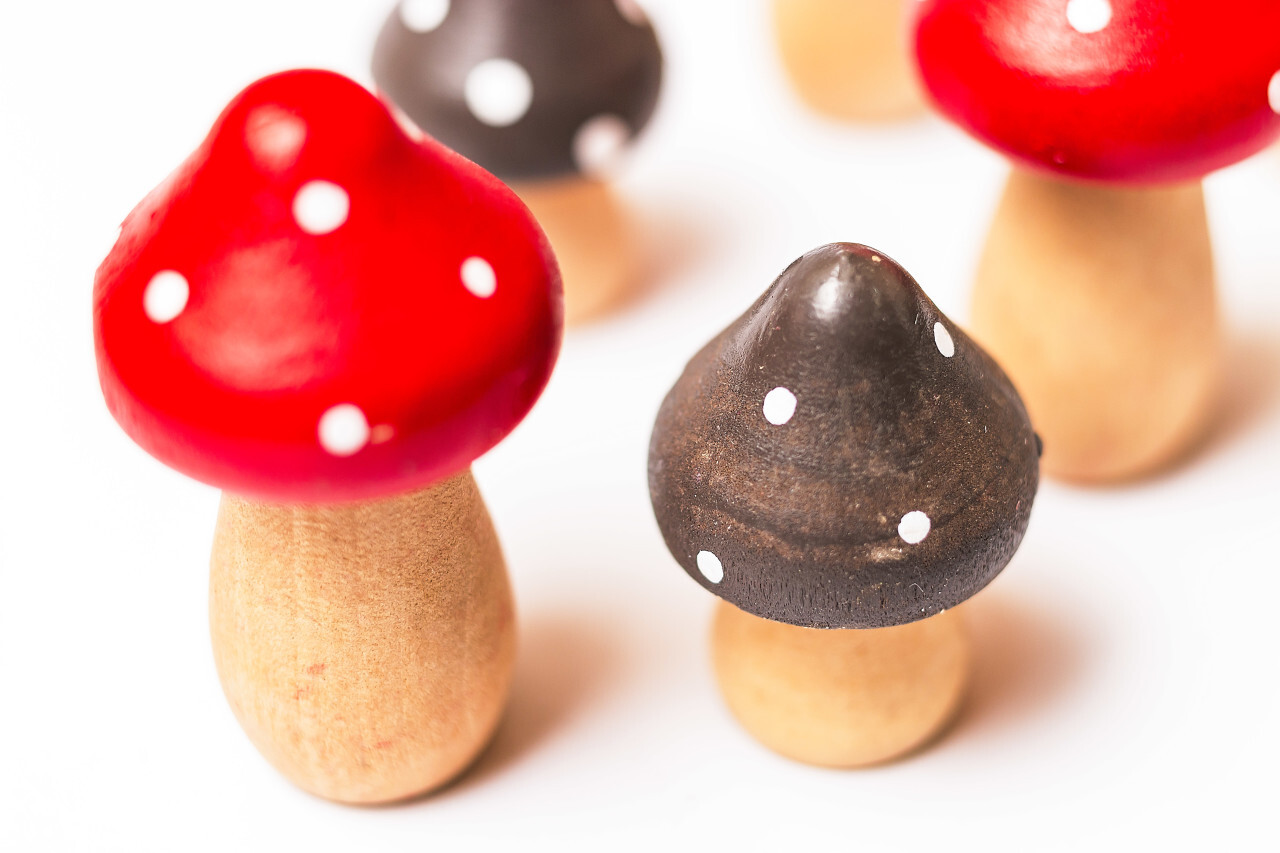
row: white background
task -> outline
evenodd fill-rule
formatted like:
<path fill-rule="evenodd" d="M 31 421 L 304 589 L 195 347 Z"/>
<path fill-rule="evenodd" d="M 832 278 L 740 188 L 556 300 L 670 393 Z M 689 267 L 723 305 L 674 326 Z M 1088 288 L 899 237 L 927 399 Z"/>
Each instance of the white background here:
<path fill-rule="evenodd" d="M 387 3 L 354 0 L 6 1 L 0 44 L 0 816 L 2 850 L 286 850 L 623 849 L 652 844 L 783 849 L 1043 849 L 1267 846 L 1279 786 L 1276 782 L 1280 487 L 1280 155 L 1273 151 L 1210 179 L 1207 188 L 1230 340 L 1220 416 L 1192 461 L 1142 485 L 1090 490 L 1045 484 L 1019 556 L 970 609 L 980 655 L 970 698 L 956 727 L 935 747 L 893 766 L 858 772 L 821 771 L 778 759 L 745 736 L 718 701 L 706 656 L 710 601 L 667 556 L 648 508 L 644 459 L 657 404 L 688 358 L 802 252 L 832 239 L 868 242 L 902 261 L 950 316 L 964 320 L 969 279 L 1006 166 L 937 119 L 872 130 L 827 124 L 804 113 L 778 74 L 762 3 L 733 0 L 653 0 L 652 8 L 669 56 L 662 110 L 619 185 L 652 248 L 648 290 L 623 313 L 568 335 L 555 379 L 528 421 L 476 468 L 506 548 L 521 609 L 521 654 L 508 719 L 479 765 L 456 786 L 409 806 L 357 810 L 317 800 L 288 785 L 252 749 L 224 703 L 212 664 L 206 622 L 207 555 L 218 494 L 150 460 L 110 421 L 97 389 L 90 330 L 91 279 L 123 215 L 197 144 L 226 101 L 258 75 L 296 65 L 329 66 L 368 82 L 367 56 Z"/>

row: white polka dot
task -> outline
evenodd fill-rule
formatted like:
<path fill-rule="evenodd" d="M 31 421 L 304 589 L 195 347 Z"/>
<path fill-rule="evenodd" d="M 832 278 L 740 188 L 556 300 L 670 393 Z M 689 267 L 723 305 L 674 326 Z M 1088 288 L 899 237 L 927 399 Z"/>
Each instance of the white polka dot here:
<path fill-rule="evenodd" d="M 406 28 L 415 33 L 424 33 L 429 32 L 439 27 L 446 17 L 450 8 L 450 0 L 403 0 L 399 7 L 399 14 L 401 21 Z"/>
<path fill-rule="evenodd" d="M 939 352 L 946 358 L 950 358 L 954 356 L 955 350 L 954 342 L 949 332 L 941 322 L 936 322 L 934 326 L 934 335 L 935 343 Z"/>
<path fill-rule="evenodd" d="M 307 126 L 301 118 L 277 106 L 267 105 L 254 110 L 245 122 L 245 142 L 254 159 L 262 166 L 272 170 L 283 170 L 295 163 L 307 138 Z"/>
<path fill-rule="evenodd" d="M 776 387 L 766 395 L 763 405 L 763 412 L 766 420 L 775 425 L 784 425 L 793 417 L 797 404 L 797 400 L 794 394 L 784 387 Z"/>
<path fill-rule="evenodd" d="M 513 61 L 501 57 L 480 62 L 468 73 L 464 87 L 464 98 L 469 109 L 478 120 L 486 124 L 497 127 L 509 126 L 519 121 L 527 112 L 532 102 L 533 92 L 532 81 L 525 69 Z"/>
<path fill-rule="evenodd" d="M 615 3 L 621 15 L 628 21 L 637 26 L 645 26 L 648 22 L 648 17 L 642 6 L 635 0 L 615 0 Z"/>
<path fill-rule="evenodd" d="M 898 527 L 898 533 L 902 540 L 908 544 L 917 544 L 925 539 L 929 534 L 931 527 L 931 521 L 925 513 L 920 511 L 912 511 L 903 516 Z"/>
<path fill-rule="evenodd" d="M 318 426 L 318 435 L 321 446 L 330 454 L 341 457 L 350 456 L 360 451 L 369 441 L 371 430 L 366 417 L 360 408 L 352 404 L 339 404 L 327 410 L 320 419 Z"/>
<path fill-rule="evenodd" d="M 1111 21 L 1113 12 L 1109 0 L 1069 0 L 1066 10 L 1066 17 L 1071 27 L 1081 34 L 1090 34 L 1098 32 L 1106 28 Z"/>
<path fill-rule="evenodd" d="M 710 551 L 699 551 L 696 560 L 698 569 L 705 578 L 712 583 L 718 584 L 723 580 L 724 572 L 722 564 L 718 557 Z"/>
<path fill-rule="evenodd" d="M 306 183 L 298 192 L 293 203 L 293 215 L 300 228 L 309 234 L 320 235 L 331 233 L 346 222 L 350 211 L 350 199 L 345 190 L 335 184 L 325 181 L 317 180 Z"/>
<path fill-rule="evenodd" d="M 496 290 L 496 275 L 491 265 L 483 259 L 478 257 L 470 257 L 463 262 L 460 273 L 463 284 L 471 293 L 480 298 L 486 299 L 492 296 Z"/>
<path fill-rule="evenodd" d="M 1268 89 L 1268 95 L 1269 103 L 1273 111 L 1280 115 L 1280 71 L 1277 71 L 1271 78 Z"/>
<path fill-rule="evenodd" d="M 631 136 L 631 129 L 624 120 L 613 114 L 602 114 L 591 119 L 582 125 L 575 135 L 573 143 L 573 157 L 580 171 L 589 176 L 606 172 L 615 165 Z"/>
<path fill-rule="evenodd" d="M 146 316 L 155 323 L 162 324 L 170 322 L 183 312 L 189 297 L 189 285 L 185 277 L 176 271 L 166 270 L 153 275 L 144 292 L 143 305 Z"/>

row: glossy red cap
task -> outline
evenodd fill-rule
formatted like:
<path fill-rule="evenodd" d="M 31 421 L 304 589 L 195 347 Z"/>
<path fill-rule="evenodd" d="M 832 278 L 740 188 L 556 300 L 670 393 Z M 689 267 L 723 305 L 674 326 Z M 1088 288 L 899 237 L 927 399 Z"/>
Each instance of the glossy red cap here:
<path fill-rule="evenodd" d="M 201 481 L 259 500 L 317 503 L 375 498 L 426 486 L 462 470 L 506 435 L 526 415 L 546 384 L 560 347 L 562 302 L 559 274 L 545 237 L 523 204 L 496 178 L 430 139 L 410 140 L 373 95 L 340 75 L 294 70 L 252 84 L 228 106 L 201 147 L 125 219 L 119 240 L 96 274 L 94 298 L 95 343 L 101 384 L 109 410 L 130 436 L 159 460 Z"/>
<path fill-rule="evenodd" d="M 1275 0 L 1235 0 L 1229 3 L 1190 0 L 924 0 L 918 4 L 915 46 L 923 83 L 942 112 L 974 136 L 1030 167 L 1079 178 L 1130 183 L 1157 183 L 1195 179 L 1257 152 L 1280 135 L 1280 3 Z"/>

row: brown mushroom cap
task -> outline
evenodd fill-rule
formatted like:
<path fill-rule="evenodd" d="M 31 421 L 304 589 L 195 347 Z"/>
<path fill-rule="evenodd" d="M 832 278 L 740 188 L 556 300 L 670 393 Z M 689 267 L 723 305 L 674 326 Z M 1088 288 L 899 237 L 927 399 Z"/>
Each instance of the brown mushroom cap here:
<path fill-rule="evenodd" d="M 815 628 L 871 628 L 907 623 L 939 613 L 965 600 L 986 585 L 1009 562 L 1026 529 L 1038 482 L 1038 443 L 1019 395 L 998 365 L 935 307 L 911 276 L 890 258 L 865 246 L 843 243 L 818 248 L 793 263 L 748 311 L 693 358 L 661 407 L 650 443 L 649 474 L 652 503 L 665 541 L 678 562 L 699 583 L 736 606 L 763 618 Z"/>

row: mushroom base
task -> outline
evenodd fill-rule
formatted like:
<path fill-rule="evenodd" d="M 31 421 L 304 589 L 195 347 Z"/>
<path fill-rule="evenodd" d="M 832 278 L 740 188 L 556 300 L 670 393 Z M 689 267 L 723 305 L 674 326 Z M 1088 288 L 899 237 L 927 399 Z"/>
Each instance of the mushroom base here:
<path fill-rule="evenodd" d="M 911 62 L 907 41 L 903 0 L 773 0 L 774 29 L 781 59 L 794 89 L 811 109 L 831 117 L 846 120 L 882 121 L 906 117 L 923 111 L 924 103 Z"/>
<path fill-rule="evenodd" d="M 628 298 L 637 282 L 637 262 L 629 228 L 614 194 L 606 183 L 591 178 L 571 177 L 566 179 L 512 184 L 512 188 L 527 206 L 546 234 L 558 261 L 564 287 L 566 324 L 581 323 L 605 314 Z"/>
<path fill-rule="evenodd" d="M 1044 440 L 1043 467 L 1048 474 L 1067 480 L 1104 482 L 1132 478 L 1164 467 L 1181 456 L 1200 434 L 1211 410 L 1219 362 L 1219 331 L 1212 256 L 1200 184 L 1167 187 L 1127 188 L 1071 183 L 1017 169 L 1011 175 L 988 238 L 974 291 L 973 334 L 1009 373 L 1026 403 L 1033 424 Z"/>
<path fill-rule="evenodd" d="M 211 630 L 216 664 L 229 704 L 255 746 L 285 776 L 310 793 L 346 803 L 380 803 L 407 799 L 441 786 L 463 771 L 489 741 L 498 723 L 509 689 L 515 650 L 513 603 L 505 566 L 492 524 L 469 471 L 426 490 L 365 504 L 311 507 L 267 505 L 224 494 L 215 533 L 210 593 Z"/>
<path fill-rule="evenodd" d="M 888 628 L 824 630 L 798 627 L 755 617 L 724 602 L 719 602 L 712 629 L 713 663 L 723 697 L 738 721 L 762 744 L 790 759 L 821 766 L 858 767 L 886 762 L 916 750 L 934 738 L 954 716 L 963 696 L 970 668 L 970 647 L 962 616 L 955 609 L 918 622 Z"/>

